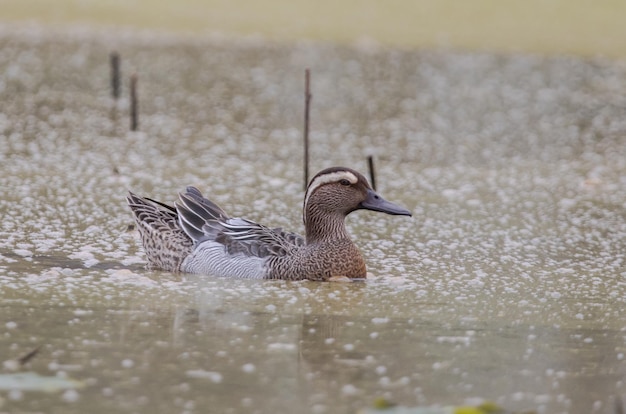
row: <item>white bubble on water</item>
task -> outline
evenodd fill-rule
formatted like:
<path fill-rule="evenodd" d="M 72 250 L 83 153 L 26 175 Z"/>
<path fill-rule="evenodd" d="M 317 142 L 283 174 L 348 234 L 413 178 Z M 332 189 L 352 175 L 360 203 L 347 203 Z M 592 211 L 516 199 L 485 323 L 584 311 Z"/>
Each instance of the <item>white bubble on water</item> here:
<path fill-rule="evenodd" d="M 360 392 L 358 388 L 351 384 L 346 384 L 341 387 L 342 394 L 349 396 L 353 396 L 359 394 L 359 392 Z"/>
<path fill-rule="evenodd" d="M 252 373 L 256 371 L 256 367 L 254 364 L 250 363 L 246 363 L 241 367 L 242 371 L 248 373 Z"/>
<path fill-rule="evenodd" d="M 8 395 L 9 400 L 18 401 L 23 399 L 24 395 L 23 391 L 15 389 L 11 389 L 13 390 L 9 390 L 7 395 Z"/>
<path fill-rule="evenodd" d="M 29 257 L 33 255 L 33 253 L 31 250 L 23 249 L 15 249 L 13 252 L 17 255 L 24 257 Z"/>
<path fill-rule="evenodd" d="M 385 324 L 389 322 L 390 321 L 389 318 L 383 317 L 376 317 L 371 320 L 373 324 Z"/>
<path fill-rule="evenodd" d="M 188 370 L 185 372 L 186 376 L 192 378 L 196 378 L 207 379 L 215 383 L 221 383 L 223 379 L 223 375 L 220 372 L 201 370 L 200 368 L 195 370 Z"/>
<path fill-rule="evenodd" d="M 62 395 L 62 399 L 66 402 L 73 403 L 79 400 L 80 398 L 80 394 L 77 390 L 73 389 L 69 389 L 65 391 L 64 391 Z"/>

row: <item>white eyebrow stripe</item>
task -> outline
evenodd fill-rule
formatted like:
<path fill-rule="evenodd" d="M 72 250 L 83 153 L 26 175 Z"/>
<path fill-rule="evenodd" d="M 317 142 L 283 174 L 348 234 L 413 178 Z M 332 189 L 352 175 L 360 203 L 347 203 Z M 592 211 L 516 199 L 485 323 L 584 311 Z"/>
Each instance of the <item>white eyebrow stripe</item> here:
<path fill-rule="evenodd" d="M 336 171 L 330 173 L 324 174 L 317 177 L 313 180 L 309 186 L 305 196 L 304 205 L 305 206 L 307 205 L 310 195 L 318 188 L 323 185 L 333 182 L 337 182 L 342 179 L 346 179 L 352 184 L 357 184 L 358 178 L 354 174 L 348 171 Z"/>

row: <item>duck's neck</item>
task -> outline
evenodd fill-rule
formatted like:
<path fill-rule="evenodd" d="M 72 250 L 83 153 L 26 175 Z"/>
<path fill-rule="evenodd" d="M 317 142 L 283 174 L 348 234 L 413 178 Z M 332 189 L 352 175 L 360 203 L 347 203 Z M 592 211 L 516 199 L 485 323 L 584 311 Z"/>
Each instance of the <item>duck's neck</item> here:
<path fill-rule="evenodd" d="M 350 237 L 345 226 L 345 215 L 341 214 L 330 214 L 310 207 L 306 210 L 305 219 L 305 227 L 306 243 L 309 244 L 344 239 L 349 239 Z"/>

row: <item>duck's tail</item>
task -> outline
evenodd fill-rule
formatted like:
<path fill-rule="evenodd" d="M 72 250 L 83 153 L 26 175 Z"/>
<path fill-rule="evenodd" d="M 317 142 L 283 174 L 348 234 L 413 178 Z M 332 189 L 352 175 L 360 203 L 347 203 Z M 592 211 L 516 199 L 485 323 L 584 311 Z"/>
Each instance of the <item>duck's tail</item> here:
<path fill-rule="evenodd" d="M 183 261 L 193 251 L 193 241 L 183 230 L 180 225 L 177 212 L 175 208 L 154 200 L 142 197 L 130 192 L 126 199 L 134 216 L 142 241 L 143 246 L 148 259 L 148 268 L 178 272 Z"/>

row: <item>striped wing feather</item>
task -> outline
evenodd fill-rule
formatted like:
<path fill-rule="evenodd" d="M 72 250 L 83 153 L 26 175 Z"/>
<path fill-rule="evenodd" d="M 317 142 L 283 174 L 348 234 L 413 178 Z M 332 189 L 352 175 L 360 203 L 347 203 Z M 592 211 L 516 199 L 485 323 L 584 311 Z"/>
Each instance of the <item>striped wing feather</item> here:
<path fill-rule="evenodd" d="M 202 196 L 200 192 L 194 187 L 188 187 L 185 193 L 180 194 L 176 207 L 182 228 L 193 239 L 196 244 L 206 240 L 213 240 L 223 244 L 230 254 L 241 254 L 263 258 L 273 256 L 283 256 L 306 243 L 304 238 L 296 233 L 286 232 L 279 228 L 270 228 L 248 220 L 239 218 L 229 218 L 219 206 Z"/>

